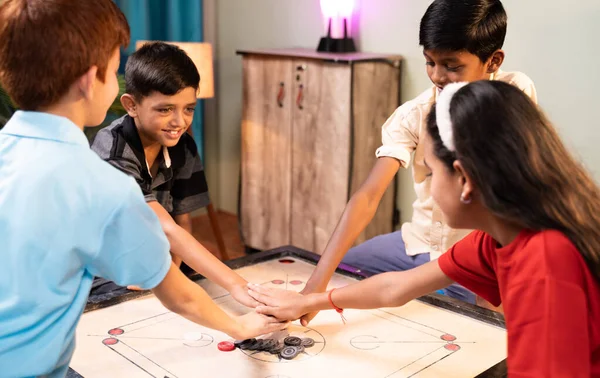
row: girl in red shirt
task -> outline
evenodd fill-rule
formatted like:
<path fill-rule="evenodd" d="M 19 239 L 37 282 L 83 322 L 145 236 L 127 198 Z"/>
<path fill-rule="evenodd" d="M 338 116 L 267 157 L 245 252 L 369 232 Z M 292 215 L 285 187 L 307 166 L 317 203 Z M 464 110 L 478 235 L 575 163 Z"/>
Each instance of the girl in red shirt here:
<path fill-rule="evenodd" d="M 456 281 L 497 306 L 503 305 L 508 336 L 508 368 L 510 377 L 600 377 L 600 190 L 589 175 L 568 152 L 551 124 L 524 93 L 512 85 L 497 81 L 479 81 L 468 84 L 459 83 L 447 85 L 429 114 L 426 137 L 425 161 L 431 171 L 431 194 L 444 213 L 448 226 L 457 229 L 476 229 L 437 260 L 409 271 L 384 273 L 332 292 L 309 295 L 250 286 L 250 294 L 263 304 L 256 311 L 283 319 L 296 319 L 307 313 L 333 307 L 365 309 L 400 306 L 413 299 L 447 286 Z"/>

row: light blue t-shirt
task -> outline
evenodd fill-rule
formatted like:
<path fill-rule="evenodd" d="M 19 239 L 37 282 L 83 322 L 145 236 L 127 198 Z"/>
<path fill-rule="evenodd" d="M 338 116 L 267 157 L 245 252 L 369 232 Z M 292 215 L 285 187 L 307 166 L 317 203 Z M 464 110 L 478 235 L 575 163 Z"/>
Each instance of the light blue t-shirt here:
<path fill-rule="evenodd" d="M 21 377 L 45 375 L 62 378 L 65 374 L 75 346 L 74 331 L 86 303 L 94 276 L 99 276 L 123 285 L 136 284 L 144 288 L 153 288 L 163 280 L 170 266 L 169 244 L 156 216 L 145 202 L 140 189 L 134 180 L 103 161 L 91 150 L 83 132 L 69 119 L 45 113 L 20 111 L 15 114 L 0 132 L 0 376 Z"/>

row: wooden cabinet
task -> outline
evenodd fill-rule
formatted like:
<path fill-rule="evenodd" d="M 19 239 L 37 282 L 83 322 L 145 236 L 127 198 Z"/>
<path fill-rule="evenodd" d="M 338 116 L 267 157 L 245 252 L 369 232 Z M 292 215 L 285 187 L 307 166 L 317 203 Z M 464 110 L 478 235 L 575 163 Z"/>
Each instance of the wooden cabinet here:
<path fill-rule="evenodd" d="M 399 104 L 400 57 L 361 53 L 351 54 L 326 54 L 300 49 L 240 51 L 243 56 L 243 94 L 240 217 L 242 235 L 247 246 L 258 249 L 267 249 L 289 244 L 317 253 L 322 253 L 351 195 L 365 180 L 376 160 L 375 151 L 381 144 L 381 126 Z M 393 230 L 395 214 L 395 187 L 390 187 L 381 202 L 374 219 L 358 239 L 357 243 Z"/>

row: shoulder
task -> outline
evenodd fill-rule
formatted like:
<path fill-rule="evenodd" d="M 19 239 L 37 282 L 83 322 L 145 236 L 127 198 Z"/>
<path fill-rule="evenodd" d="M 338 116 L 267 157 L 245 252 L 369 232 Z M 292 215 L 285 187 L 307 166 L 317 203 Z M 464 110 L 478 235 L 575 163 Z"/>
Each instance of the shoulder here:
<path fill-rule="evenodd" d="M 404 115 L 408 115 L 424 111 L 428 111 L 433 103 L 435 102 L 436 94 L 436 90 L 433 86 L 427 89 L 411 100 L 407 101 L 397 109 L 397 112 Z"/>
<path fill-rule="evenodd" d="M 532 270 L 532 275 L 536 271 L 545 275 L 550 275 L 562 280 L 570 281 L 578 277 L 582 267 L 586 266 L 585 262 L 577 247 L 565 234 L 557 230 L 544 230 L 537 232 L 529 232 L 525 235 L 520 254 L 523 260 L 528 260 L 528 264 Z"/>
<path fill-rule="evenodd" d="M 404 103 L 395 110 L 386 123 L 395 122 L 399 122 L 420 123 L 427 115 L 432 105 L 435 101 L 436 92 L 435 87 L 431 87 L 420 94 L 416 97 Z"/>
<path fill-rule="evenodd" d="M 534 86 L 533 80 L 528 76 L 524 73 L 517 71 L 507 72 L 503 71 L 499 71 L 496 76 L 496 80 L 505 82 L 513 85 L 523 90 L 525 90 Z"/>
<path fill-rule="evenodd" d="M 118 150 L 123 150 L 128 144 L 123 134 L 123 122 L 126 116 L 124 116 L 114 121 L 110 125 L 105 127 L 98 131 L 91 144 L 92 150 L 96 152 L 101 158 L 106 160 L 116 154 Z M 117 147 L 121 144 L 120 148 Z"/>
<path fill-rule="evenodd" d="M 127 175 L 107 162 L 103 160 L 97 155 L 90 151 L 85 158 L 85 165 L 80 162 L 73 162 L 71 169 L 75 172 L 79 171 L 82 175 L 87 171 L 86 178 L 83 182 L 96 187 L 97 195 L 109 197 L 117 193 L 114 192 L 121 192 L 120 188 L 130 188 L 132 181 L 131 177 Z"/>

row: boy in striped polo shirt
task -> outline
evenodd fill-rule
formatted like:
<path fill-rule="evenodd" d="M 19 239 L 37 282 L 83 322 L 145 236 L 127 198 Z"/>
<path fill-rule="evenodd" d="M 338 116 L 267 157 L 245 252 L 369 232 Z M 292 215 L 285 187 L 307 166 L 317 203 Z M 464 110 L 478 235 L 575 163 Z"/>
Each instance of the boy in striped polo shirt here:
<path fill-rule="evenodd" d="M 193 269 L 230 292 L 237 301 L 253 308 L 257 303 L 247 295 L 246 281 L 230 269 L 207 250 L 191 235 L 191 212 L 209 204 L 208 188 L 202 164 L 194 141 L 187 131 L 192 122 L 196 103 L 196 94 L 200 84 L 200 78 L 195 64 L 183 50 L 171 44 L 155 42 L 144 45 L 128 58 L 125 72 L 126 92 L 121 98 L 121 102 L 128 113 L 99 132 L 92 143 L 92 149 L 103 159 L 135 179 L 141 188 L 147 203 L 157 215 L 170 243 L 172 258 L 176 265 L 180 265 L 182 260 Z"/>

